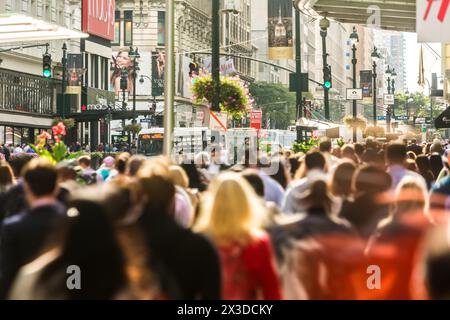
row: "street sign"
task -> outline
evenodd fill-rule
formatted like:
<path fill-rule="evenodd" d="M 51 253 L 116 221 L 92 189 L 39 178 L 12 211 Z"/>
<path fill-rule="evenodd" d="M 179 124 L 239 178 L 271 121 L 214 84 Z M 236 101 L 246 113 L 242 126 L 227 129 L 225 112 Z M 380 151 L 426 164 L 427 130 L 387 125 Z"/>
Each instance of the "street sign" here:
<path fill-rule="evenodd" d="M 397 116 L 396 115 L 395 120 L 400 121 L 408 121 L 409 119 L 409 117 L 405 115 L 401 116 Z"/>
<path fill-rule="evenodd" d="M 349 100 L 362 100 L 363 98 L 363 90 L 360 88 L 352 89 L 354 88 L 347 88 L 346 95 L 346 99 Z"/>
<path fill-rule="evenodd" d="M 392 94 L 385 94 L 384 97 L 384 104 L 387 105 L 394 105 L 395 103 L 395 96 Z"/>
<path fill-rule="evenodd" d="M 150 123 L 151 121 L 151 119 L 144 118 L 146 119 L 140 119 L 140 123 Z"/>
<path fill-rule="evenodd" d="M 380 121 L 385 121 L 386 120 L 386 116 L 377 116 L 377 120 Z"/>
<path fill-rule="evenodd" d="M 444 32 L 444 30 L 450 30 L 450 1 L 446 0 L 437 1 L 429 0 L 416 0 L 416 31 L 418 35 L 418 42 L 433 42 L 446 43 L 450 42 L 450 32 Z"/>
<path fill-rule="evenodd" d="M 252 110 L 250 116 L 250 127 L 255 129 L 260 130 L 262 126 L 262 111 L 260 110 Z"/>

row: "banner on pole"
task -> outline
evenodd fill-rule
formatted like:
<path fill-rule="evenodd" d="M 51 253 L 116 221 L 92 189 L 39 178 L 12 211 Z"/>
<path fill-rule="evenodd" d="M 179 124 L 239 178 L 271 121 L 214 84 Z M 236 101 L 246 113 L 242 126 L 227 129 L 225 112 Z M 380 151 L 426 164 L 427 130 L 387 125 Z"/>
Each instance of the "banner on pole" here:
<path fill-rule="evenodd" d="M 268 0 L 268 26 L 269 58 L 270 60 L 293 59 L 293 46 L 292 9 L 292 0 Z"/>

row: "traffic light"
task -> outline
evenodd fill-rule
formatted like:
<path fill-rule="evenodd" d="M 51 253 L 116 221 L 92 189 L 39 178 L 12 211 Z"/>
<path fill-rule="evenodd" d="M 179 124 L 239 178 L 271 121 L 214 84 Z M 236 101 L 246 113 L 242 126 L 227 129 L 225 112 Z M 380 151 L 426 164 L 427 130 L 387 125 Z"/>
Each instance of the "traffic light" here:
<path fill-rule="evenodd" d="M 332 87 L 332 80 L 331 67 L 332 66 L 328 65 L 324 68 L 323 73 L 324 71 L 324 82 L 323 86 L 325 90 L 330 90 Z"/>
<path fill-rule="evenodd" d="M 52 61 L 51 56 L 50 54 L 46 52 L 47 53 L 43 54 L 43 77 L 47 79 L 51 78 L 52 74 L 52 65 L 51 67 Z"/>
<path fill-rule="evenodd" d="M 128 90 L 128 73 L 126 69 L 124 67 L 121 71 L 120 88 L 120 89 L 124 91 Z"/>
<path fill-rule="evenodd" d="M 189 70 L 190 68 L 189 75 L 191 77 L 195 76 L 193 75 L 198 75 L 199 73 L 199 64 L 195 62 L 191 62 L 189 65 Z"/>

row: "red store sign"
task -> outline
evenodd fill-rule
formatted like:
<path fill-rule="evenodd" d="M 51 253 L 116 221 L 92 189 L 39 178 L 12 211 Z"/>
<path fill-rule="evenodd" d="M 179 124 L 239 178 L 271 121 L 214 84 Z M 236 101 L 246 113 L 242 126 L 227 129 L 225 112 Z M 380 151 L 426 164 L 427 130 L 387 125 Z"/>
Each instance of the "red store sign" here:
<path fill-rule="evenodd" d="M 250 127 L 255 129 L 260 130 L 262 126 L 262 111 L 251 111 L 250 118 Z"/>
<path fill-rule="evenodd" d="M 95 35 L 108 40 L 114 40 L 115 9 L 115 0 L 83 0 L 83 18 L 82 31 L 90 34 Z"/>

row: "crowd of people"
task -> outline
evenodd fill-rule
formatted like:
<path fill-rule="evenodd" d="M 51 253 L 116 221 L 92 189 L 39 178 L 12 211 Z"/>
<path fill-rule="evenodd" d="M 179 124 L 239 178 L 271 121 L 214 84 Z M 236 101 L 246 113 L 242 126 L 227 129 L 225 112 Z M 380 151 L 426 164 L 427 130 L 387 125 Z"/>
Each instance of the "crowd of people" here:
<path fill-rule="evenodd" d="M 177 164 L 164 157 L 147 158 L 127 153 L 103 159 L 100 168 L 93 168 L 89 155 L 56 164 L 23 152 L 10 159 L 0 159 L 0 299 L 260 299 L 450 299 L 450 236 L 447 219 L 450 208 L 450 171 L 448 146 L 440 141 L 419 145 L 416 140 L 384 143 L 369 138 L 363 143 L 348 144 L 341 147 L 324 138 L 317 147 L 304 154 L 290 151 L 259 155 L 257 163 L 251 164 L 245 159 L 238 164 L 223 163 L 218 145 L 196 155 L 192 161 Z M 67 285 L 73 270 L 80 270 L 80 287 Z"/>

